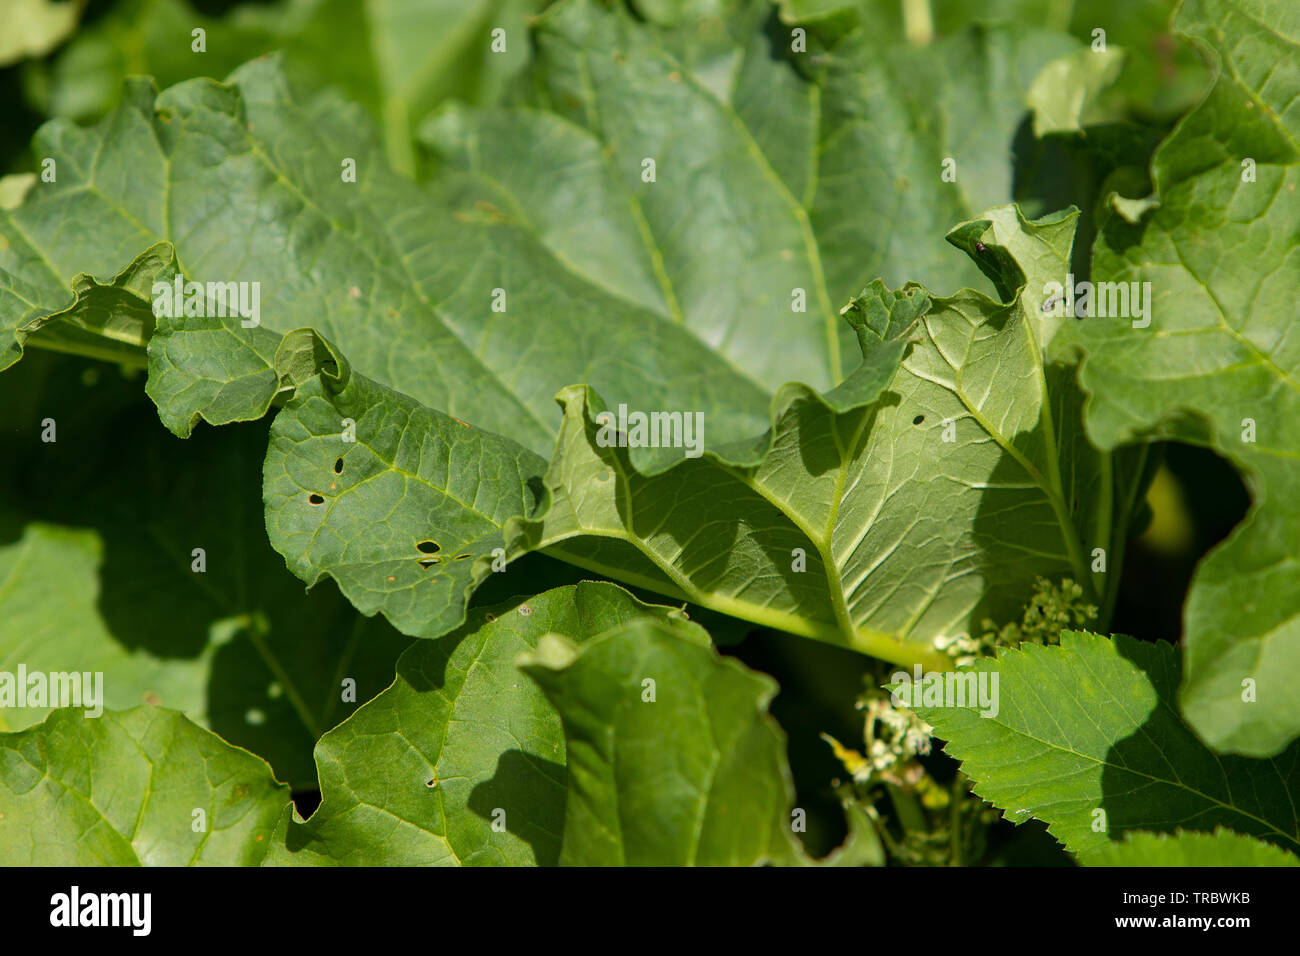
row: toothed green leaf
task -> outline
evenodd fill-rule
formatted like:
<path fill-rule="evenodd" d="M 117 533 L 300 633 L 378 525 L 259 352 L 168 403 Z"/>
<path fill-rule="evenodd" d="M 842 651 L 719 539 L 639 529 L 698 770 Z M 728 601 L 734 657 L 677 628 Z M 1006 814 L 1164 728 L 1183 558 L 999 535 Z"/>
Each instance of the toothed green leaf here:
<path fill-rule="evenodd" d="M 1300 867 L 1300 858 L 1275 846 L 1254 838 L 1222 829 L 1211 833 L 1180 831 L 1170 834 L 1155 834 L 1138 831 L 1126 835 L 1123 841 L 1107 843 L 1082 858 L 1083 865 L 1122 867 Z"/>
<path fill-rule="evenodd" d="M 1000 809 L 1015 824 L 1036 817 L 1073 853 L 1089 854 L 1132 831 L 1213 830 L 1217 825 L 1258 837 L 1294 853 L 1300 846 L 1300 831 L 1292 796 L 1300 786 L 1300 743 L 1275 757 L 1262 759 L 1217 755 L 1203 744 L 1177 713 L 1175 697 L 1182 667 L 1173 645 L 1066 631 L 1058 648 L 1029 644 L 977 661 L 963 679 L 997 681 L 993 708 L 951 697 L 943 704 L 915 707 L 972 779 L 976 793 Z"/>

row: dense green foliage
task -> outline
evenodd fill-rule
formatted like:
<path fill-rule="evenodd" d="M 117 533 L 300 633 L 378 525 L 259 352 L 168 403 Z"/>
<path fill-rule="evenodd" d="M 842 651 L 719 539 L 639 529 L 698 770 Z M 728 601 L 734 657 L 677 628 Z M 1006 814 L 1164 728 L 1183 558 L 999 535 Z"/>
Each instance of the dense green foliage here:
<path fill-rule="evenodd" d="M 404 0 L 390 3 L 290 0 L 200 15 L 182 0 L 120 0 L 84 23 L 30 0 L 5 5 L 0 61 L 40 125 L 29 145 L 1 142 L 0 230 L 0 864 L 481 865 L 1296 864 L 1300 775 L 1300 337 L 1290 331 L 1300 286 L 1300 10 L 1284 0 L 1077 3 L 860 0 Z M 1170 442 L 1229 461 L 1253 499 L 1242 520 L 1196 564 L 1177 631 L 1122 634 L 1126 549 L 1198 518 L 1167 496 Z M 53 675 L 74 671 L 99 702 L 59 700 Z"/>

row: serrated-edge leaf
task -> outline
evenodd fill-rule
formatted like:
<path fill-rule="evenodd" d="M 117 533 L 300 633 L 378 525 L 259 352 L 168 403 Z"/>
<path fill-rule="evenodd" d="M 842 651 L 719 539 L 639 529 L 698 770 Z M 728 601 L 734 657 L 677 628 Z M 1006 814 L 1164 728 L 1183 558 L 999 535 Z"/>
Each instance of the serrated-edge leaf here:
<path fill-rule="evenodd" d="M 979 704 L 915 707 L 974 782 L 974 790 L 1017 823 L 1036 817 L 1073 853 L 1088 853 L 1129 831 L 1222 826 L 1266 839 L 1290 850 L 1300 848 L 1300 820 L 1296 819 L 1293 794 L 1300 790 L 1300 743 L 1274 758 L 1259 759 L 1219 755 L 1206 747 L 1180 717 L 1173 701 L 1181 670 L 1177 652 L 1173 645 L 1065 631 L 1059 647 L 1027 644 L 981 660 L 960 674 L 962 680 L 996 679 L 997 714 L 981 718 Z"/>

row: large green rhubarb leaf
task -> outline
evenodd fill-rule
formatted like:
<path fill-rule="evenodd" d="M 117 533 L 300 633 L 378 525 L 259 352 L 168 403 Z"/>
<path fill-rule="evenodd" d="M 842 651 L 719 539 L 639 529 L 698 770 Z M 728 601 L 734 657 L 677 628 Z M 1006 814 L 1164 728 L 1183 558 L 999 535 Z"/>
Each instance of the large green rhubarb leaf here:
<path fill-rule="evenodd" d="M 876 282 L 846 312 L 861 337 L 864 365 L 839 388 L 821 396 L 802 386 L 787 386 L 772 405 L 772 429 L 749 444 L 716 445 L 667 469 L 610 441 L 618 417 L 591 389 L 573 388 L 561 394 L 566 420 L 546 480 L 551 506 L 534 520 L 517 523 L 517 544 L 547 550 L 583 566 L 769 626 L 841 643 L 893 660 L 936 659 L 926 650 L 934 637 L 973 630 L 984 617 L 1007 618 L 1024 599 L 1037 575 L 1071 576 L 1100 596 L 1113 588 L 1102 559 L 1126 529 L 1132 500 L 1114 495 L 1137 482 L 1131 456 L 1097 455 L 1083 439 L 1072 369 L 1043 358 L 1060 322 L 1042 311 L 1044 281 L 1067 271 L 1074 215 L 1027 223 L 1013 207 L 1003 207 L 950 233 L 993 278 L 1005 304 L 971 291 L 933 300 L 917 285 L 893 294 Z M 904 342 L 909 350 L 900 367 L 893 356 Z"/>
<path fill-rule="evenodd" d="M 585 3 L 568 2 L 549 10 L 537 24 L 538 58 L 532 69 L 546 112 L 471 113 L 453 123 L 427 126 L 424 137 L 447 161 L 480 177 L 483 198 L 527 219 L 557 254 L 586 274 L 605 276 L 624 287 L 663 286 L 637 299 L 684 323 L 770 389 L 793 380 L 824 388 L 852 369 L 852 340 L 834 322 L 834 309 L 876 276 L 896 285 L 912 279 L 943 291 L 977 280 L 976 269 L 946 257 L 941 237 L 950 224 L 1015 197 L 1013 140 L 1025 114 L 1025 94 L 1036 72 L 1056 56 L 1078 48 L 1077 41 L 1050 31 L 973 28 L 927 49 L 913 49 L 862 32 L 837 45 L 833 53 L 796 47 L 789 30 L 769 29 L 738 45 L 723 83 L 685 68 L 660 49 L 662 37 Z M 790 314 L 791 293 L 797 287 L 806 297 L 806 312 Z M 655 160 L 655 182 L 643 182 L 643 163 Z M 774 307 L 785 312 L 783 320 L 761 321 Z M 978 110 L 981 123 L 958 122 Z M 816 84 L 797 79 L 804 73 L 817 73 Z M 952 160 L 955 179 L 945 175 L 945 160 Z"/>
<path fill-rule="evenodd" d="M 999 161 L 1019 119 L 1022 92 L 1006 93 L 1061 47 L 1053 41 L 1020 50 L 988 96 L 1011 102 L 1002 139 L 957 144 L 910 119 L 915 104 L 873 105 L 876 86 L 804 81 L 770 33 L 741 46 L 729 85 L 695 74 L 658 45 L 655 29 L 585 1 L 558 3 L 536 24 L 538 112 L 442 114 L 428 129 L 450 172 L 429 192 L 388 173 L 359 113 L 327 94 L 305 98 L 272 59 L 247 64 L 228 85 L 192 80 L 160 94 L 134 82 L 123 106 L 92 131 L 51 123 L 37 140 L 60 172 L 0 219 L 0 324 L 13 362 L 26 340 L 65 349 L 95 333 L 119 346 L 148 344 L 149 392 L 171 430 L 258 417 L 293 394 L 273 433 L 265 490 L 272 543 L 307 582 L 329 573 L 365 614 L 381 610 L 404 632 L 431 637 L 460 622 L 464 595 L 486 575 L 493 551 L 552 546 L 565 559 L 741 617 L 900 659 L 930 659 L 930 639 L 1014 615 L 1038 575 L 1073 576 L 1101 598 L 1110 592 L 1093 552 L 1111 552 L 1128 514 L 1113 502 L 1114 476 L 1136 473 L 1091 451 L 1079 432 L 1071 369 L 1045 359 L 1057 324 L 1042 314 L 1043 284 L 1067 273 L 1074 216 L 1030 222 L 1003 206 L 951 233 L 974 264 L 931 269 L 920 244 L 939 247 L 933 218 L 912 238 L 861 230 L 879 193 L 862 117 L 879 113 L 897 140 L 890 152 L 934 161 L 959 153 L 956 184 L 935 175 L 907 197 L 958 196 L 943 219 L 1011 186 Z M 586 392 L 566 391 L 563 420 L 550 399 L 577 382 L 614 408 L 674 411 L 707 422 L 703 459 L 676 448 L 594 446 Z M 912 285 L 896 295 L 877 282 L 843 321 L 837 308 L 873 271 L 899 272 L 911 261 L 922 277 L 985 272 L 999 299 L 968 291 L 941 300 Z M 153 314 L 155 282 L 260 282 L 238 316 L 221 312 L 215 286 L 190 301 L 206 314 Z M 960 62 L 1001 62 L 997 42 L 977 31 Z M 853 263 L 828 264 L 819 241 L 853 252 Z M 539 454 L 551 454 L 560 424 L 558 454 L 544 489 Z M 627 483 L 635 484 L 636 514 L 619 512 Z M 955 87 L 944 93 L 954 113 L 972 109 Z M 500 538 L 510 518 L 545 522 Z M 357 182 L 340 178 L 345 157 L 357 159 Z M 534 513 L 544 491 L 557 506 L 549 517 Z M 907 211 L 886 218 L 901 230 L 916 218 Z M 709 490 L 681 494 L 687 475 Z"/>
<path fill-rule="evenodd" d="M 985 681 L 995 696 L 995 708 L 952 697 L 944 701 L 925 697 L 924 685 L 902 685 L 903 700 L 925 704 L 915 708 L 973 780 L 975 792 L 1002 810 L 1016 824 L 1037 817 L 1070 851 L 1087 855 L 1132 831 L 1213 830 L 1217 825 L 1258 837 L 1292 852 L 1300 848 L 1300 829 L 1292 796 L 1300 786 L 1300 743 L 1275 757 L 1262 759 L 1219 755 L 1207 748 L 1181 718 L 1174 703 L 1182 665 L 1173 645 L 1066 631 L 1058 648 L 1029 644 L 978 661 L 961 679 Z"/>
<path fill-rule="evenodd" d="M 436 641 L 416 643 L 399 661 L 394 684 L 320 741 L 316 751 L 323 802 L 307 822 L 290 824 L 269 864 L 430 865 L 554 865 L 560 854 L 566 791 L 566 747 L 559 717 L 541 692 L 515 668 L 515 657 L 536 648 L 544 634 L 563 634 L 569 642 L 585 643 L 636 621 L 650 621 L 670 630 L 707 636 L 673 609 L 643 604 L 613 584 L 583 583 L 476 611 L 462 628 Z"/>
<path fill-rule="evenodd" d="M 145 706 L 88 720 L 76 709 L 59 709 L 31 730 L 0 736 L 0 864 L 8 866 L 257 865 L 265 858 L 276 832 L 289 813 L 288 789 L 274 780 L 267 765 L 257 757 L 231 746 L 172 710 Z"/>
<path fill-rule="evenodd" d="M 1070 340 L 1085 352 L 1080 381 L 1088 393 L 1088 435 L 1104 449 L 1129 441 L 1166 437 L 1207 444 L 1242 468 L 1255 505 L 1231 537 L 1204 560 L 1197 571 L 1184 611 L 1186 673 L 1179 699 L 1191 725 L 1215 748 L 1260 756 L 1280 752 L 1300 731 L 1300 701 L 1292 684 L 1300 666 L 1300 506 L 1295 479 L 1300 450 L 1300 341 L 1293 318 L 1300 281 L 1300 192 L 1300 11 L 1292 4 L 1270 0 L 1188 0 L 1179 14 L 1177 29 L 1200 43 L 1218 63 L 1218 75 L 1204 101 L 1184 119 L 1156 154 L 1152 168 L 1157 208 L 1136 225 L 1114 216 L 1106 225 L 1094 248 L 1093 278 L 1149 290 L 1147 319 L 1093 317 L 1072 325 Z"/>
<path fill-rule="evenodd" d="M 524 223 L 475 196 L 435 197 L 386 170 L 360 112 L 325 93 L 301 100 L 274 60 L 261 60 L 239 71 L 230 87 L 199 79 L 156 95 L 144 81 L 132 81 L 125 104 L 91 131 L 56 122 L 39 133 L 35 152 L 54 158 L 57 180 L 33 185 L 24 204 L 0 216 L 0 366 L 13 363 L 31 334 L 40 342 L 70 325 L 112 329 L 114 341 L 149 345 L 149 387 L 165 425 L 184 436 L 200 418 L 219 423 L 263 415 L 281 386 L 273 361 L 282 334 L 309 325 L 339 345 L 359 370 L 427 404 L 545 452 L 553 441 L 555 390 L 585 380 L 654 408 L 680 403 L 710 410 L 716 434 L 744 435 L 760 428 L 765 392 L 685 328 L 644 305 L 619 298 L 563 266 Z M 173 278 L 176 267 L 188 282 L 245 282 L 244 318 L 228 314 L 203 296 L 205 316 L 157 316 L 143 291 Z M 782 287 L 770 308 L 789 314 L 790 288 Z M 357 183 L 342 182 L 344 159 L 357 160 Z M 175 261 L 155 249 L 160 240 L 172 244 Z M 594 361 L 614 351 L 624 354 L 618 363 Z M 816 338 L 824 349 L 827 324 Z"/>
<path fill-rule="evenodd" d="M 612 583 L 583 583 L 481 609 L 463 627 L 439 640 L 417 643 L 400 659 L 393 684 L 320 741 L 315 750 L 323 802 L 305 822 L 290 807 L 287 788 L 276 782 L 266 764 L 171 711 L 150 706 L 88 719 L 76 708 L 55 710 L 39 727 L 0 737 L 0 865 L 183 865 L 188 863 L 287 865 L 534 865 L 567 860 L 587 824 L 566 822 L 566 805 L 582 799 L 589 762 L 580 763 L 571 777 L 565 725 L 574 715 L 566 694 L 559 713 L 548 700 L 556 687 L 534 668 L 541 690 L 515 666 L 522 655 L 554 664 L 556 641 L 570 654 L 589 643 L 601 647 L 587 662 L 609 666 L 611 649 L 654 657 L 662 689 L 656 712 L 667 722 L 637 747 L 670 763 L 691 755 L 703 828 L 694 836 L 682 829 L 672 839 L 690 842 L 694 862 L 809 862 L 791 831 L 793 792 L 784 754 L 784 737 L 764 708 L 776 685 L 716 655 L 705 632 L 676 609 L 643 604 Z M 864 821 L 856 820 L 851 841 L 828 862 L 880 862 L 879 849 Z M 646 765 L 641 779 L 624 781 L 651 803 L 680 804 L 686 792 L 646 786 L 660 778 Z M 713 737 L 697 735 L 699 716 L 707 716 Z M 622 724 L 620 734 L 638 733 L 638 727 Z"/>
<path fill-rule="evenodd" d="M 802 854 L 795 832 L 794 788 L 784 756 L 784 735 L 765 709 L 777 690 L 775 682 L 717 654 L 704 633 L 641 619 L 579 646 L 559 635 L 547 635 L 520 665 L 544 690 L 563 720 L 569 767 L 569 790 L 560 863 L 567 865 L 746 865 L 796 862 Z"/>
<path fill-rule="evenodd" d="M 430 127 L 448 172 L 429 193 L 389 172 L 366 119 L 332 94 L 303 95 L 271 59 L 237 70 L 229 87 L 198 79 L 157 94 L 143 81 L 130 81 L 122 105 L 92 130 L 52 123 L 38 136 L 34 152 L 55 161 L 55 181 L 41 180 L 0 223 L 0 364 L 16 360 L 27 337 L 57 348 L 57 327 L 89 310 L 119 314 L 113 341 L 150 345 L 150 391 L 167 426 L 184 435 L 200 417 L 218 423 L 261 415 L 280 388 L 270 361 L 280 334 L 308 325 L 336 343 L 361 372 L 418 400 L 547 453 L 557 424 L 550 397 L 578 381 L 649 408 L 685 406 L 709 411 L 713 436 L 734 440 L 762 431 L 764 404 L 789 380 L 829 389 L 854 367 L 852 334 L 837 318 L 838 306 L 876 274 L 948 288 L 975 271 L 949 261 L 938 270 L 941 226 L 1010 196 L 1007 147 L 1021 118 L 1017 104 L 992 124 L 994 140 L 948 144 L 901 105 L 881 111 L 899 154 L 957 159 L 960 185 L 942 181 L 940 168 L 906 188 L 909 206 L 891 212 L 894 230 L 910 230 L 923 209 L 926 224 L 903 235 L 864 230 L 870 198 L 880 192 L 877 143 L 865 140 L 860 117 L 876 110 L 851 83 L 822 89 L 799 74 L 805 57 L 757 30 L 740 40 L 729 58 L 588 2 L 555 5 L 533 28 L 539 59 L 532 73 L 546 110 L 534 113 L 447 115 Z M 256 329 L 223 314 L 151 320 L 151 303 L 141 294 L 177 267 L 188 282 L 260 282 Z M 966 98 L 954 87 L 950 110 L 966 114 L 986 98 L 1020 104 L 1028 77 L 1061 48 L 1059 42 L 989 50 L 977 35 L 967 60 L 994 63 L 1005 55 L 1021 64 L 1015 79 L 992 71 L 994 87 Z M 822 245 L 858 250 L 839 264 L 826 262 Z M 130 302 L 112 289 L 131 264 Z M 356 160 L 356 183 L 342 181 L 346 159 Z M 155 249 L 160 241 L 175 247 L 175 264 Z M 611 52 L 593 58 L 591 43 Z"/>
<path fill-rule="evenodd" d="M 592 388 L 574 387 L 561 393 L 566 416 L 551 466 L 504 438 L 488 435 L 356 374 L 337 349 L 307 331 L 285 338 L 272 364 L 294 395 L 275 422 L 265 476 L 268 530 L 295 573 L 312 583 L 328 573 L 364 613 L 382 612 L 404 632 L 432 638 L 458 623 L 470 590 L 521 552 L 540 548 L 585 568 L 761 624 L 838 643 L 894 660 L 944 665 L 929 642 L 1013 614 L 1040 575 L 1071 576 L 1099 595 L 1113 593 L 1103 558 L 1127 525 L 1136 473 L 1127 456 L 1097 455 L 1082 437 L 1073 370 L 1043 358 L 1061 321 L 1042 311 L 1044 281 L 1067 270 L 1074 215 L 1030 223 L 1008 206 L 955 229 L 949 238 L 986 268 L 1004 302 L 971 291 L 936 300 L 916 285 L 894 294 L 877 281 L 846 310 L 847 325 L 858 333 L 861 364 L 839 387 L 823 394 L 801 385 L 785 386 L 772 403 L 770 430 L 742 441 L 713 440 L 699 432 L 699 413 L 678 413 L 684 447 L 614 447 L 623 425 Z"/>

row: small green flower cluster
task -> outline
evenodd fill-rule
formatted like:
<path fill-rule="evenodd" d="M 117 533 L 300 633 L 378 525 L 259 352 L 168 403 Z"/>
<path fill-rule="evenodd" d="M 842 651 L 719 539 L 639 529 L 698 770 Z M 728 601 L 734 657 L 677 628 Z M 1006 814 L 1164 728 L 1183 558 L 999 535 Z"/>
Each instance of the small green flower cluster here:
<path fill-rule="evenodd" d="M 1061 632 L 1066 629 L 1083 627 L 1098 616 L 1098 607 L 1084 602 L 1082 585 L 1066 577 L 1058 585 L 1038 576 L 1033 594 L 1025 609 L 1020 624 L 1011 623 L 998 630 L 991 620 L 985 620 L 982 625 L 985 631 L 980 639 L 981 645 L 990 651 L 997 646 L 1014 646 L 1027 642 L 1049 645 L 1059 644 Z"/>
<path fill-rule="evenodd" d="M 1020 622 L 1011 622 L 999 628 L 990 618 L 981 623 L 982 633 L 977 637 L 967 635 L 945 636 L 934 639 L 935 648 L 953 658 L 957 666 L 969 665 L 982 656 L 994 656 L 998 647 L 1013 647 L 1026 642 L 1048 645 L 1058 644 L 1062 630 L 1083 627 L 1098 616 L 1098 607 L 1084 602 L 1082 585 L 1067 577 L 1058 585 L 1038 576 L 1031 598 L 1025 608 Z"/>

